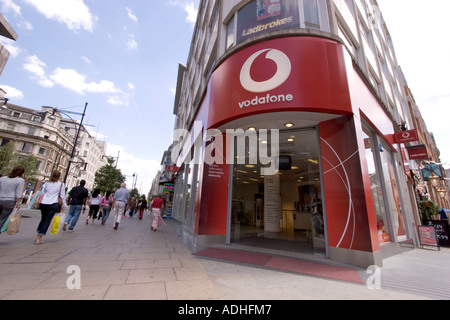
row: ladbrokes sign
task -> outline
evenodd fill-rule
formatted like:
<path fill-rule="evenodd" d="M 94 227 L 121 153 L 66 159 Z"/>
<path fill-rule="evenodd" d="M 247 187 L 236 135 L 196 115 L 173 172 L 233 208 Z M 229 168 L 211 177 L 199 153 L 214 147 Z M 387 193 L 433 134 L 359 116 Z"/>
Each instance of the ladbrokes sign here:
<path fill-rule="evenodd" d="M 242 50 L 232 56 L 220 65 L 212 75 L 209 89 L 208 128 L 217 127 L 229 121 L 237 119 L 247 115 L 270 112 L 293 111 L 302 111 L 347 114 L 352 112 L 350 101 L 344 54 L 342 45 L 327 39 L 307 37 L 288 37 L 258 43 Z"/>

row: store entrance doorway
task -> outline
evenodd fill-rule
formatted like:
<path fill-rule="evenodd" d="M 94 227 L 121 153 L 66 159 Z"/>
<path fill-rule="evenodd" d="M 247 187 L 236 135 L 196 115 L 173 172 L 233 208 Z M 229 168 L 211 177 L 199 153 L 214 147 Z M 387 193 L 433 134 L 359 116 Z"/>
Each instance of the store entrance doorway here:
<path fill-rule="evenodd" d="M 230 242 L 247 246 L 301 253 L 326 254 L 325 227 L 319 156 L 320 156 L 319 141 L 317 129 L 285 130 L 279 132 L 279 170 L 271 176 L 261 174 L 261 164 L 240 164 L 236 162 L 233 168 L 233 188 L 229 226 Z M 267 149 L 271 150 L 271 138 L 261 142 L 270 145 Z"/>

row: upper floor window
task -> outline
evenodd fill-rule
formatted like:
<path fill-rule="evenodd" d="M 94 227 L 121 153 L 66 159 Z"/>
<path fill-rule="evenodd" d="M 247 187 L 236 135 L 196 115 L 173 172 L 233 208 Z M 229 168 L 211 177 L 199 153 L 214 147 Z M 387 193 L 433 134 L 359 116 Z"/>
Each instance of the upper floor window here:
<path fill-rule="evenodd" d="M 238 11 L 236 43 L 239 43 L 249 38 L 272 31 L 290 28 L 300 28 L 300 23 L 298 5 L 298 0 L 254 0 Z"/>
<path fill-rule="evenodd" d="M 27 152 L 31 152 L 33 147 L 34 146 L 30 143 L 23 143 L 22 150 L 22 151 Z"/>
<path fill-rule="evenodd" d="M 320 21 L 318 8 L 318 4 L 317 0 L 303 0 L 304 8 L 305 27 L 308 28 L 315 29 L 319 29 L 320 31 Z"/>
<path fill-rule="evenodd" d="M 228 23 L 226 27 L 226 49 L 245 40 L 268 32 L 286 29 L 295 28 L 299 29 L 302 28 L 322 30 L 329 32 L 328 10 L 327 1 L 323 0 L 255 0 L 242 7 Z"/>

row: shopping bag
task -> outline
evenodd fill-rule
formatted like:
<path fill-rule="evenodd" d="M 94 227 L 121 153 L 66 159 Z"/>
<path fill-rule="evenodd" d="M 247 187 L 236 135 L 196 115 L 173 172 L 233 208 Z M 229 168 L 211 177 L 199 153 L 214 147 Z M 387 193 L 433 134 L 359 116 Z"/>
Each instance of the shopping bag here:
<path fill-rule="evenodd" d="M 7 230 L 9 223 L 10 220 L 9 217 L 8 218 L 5 222 L 1 228 L 0 233 L 8 232 L 7 231 Z"/>
<path fill-rule="evenodd" d="M 52 224 L 51 234 L 56 235 L 58 234 L 61 221 L 61 216 L 59 214 L 54 216 Z"/>
<path fill-rule="evenodd" d="M 19 210 L 15 209 L 9 218 L 9 223 L 7 229 L 7 234 L 10 235 L 14 235 L 18 233 L 19 231 L 20 224 L 21 218 L 21 214 L 17 211 Z"/>
<path fill-rule="evenodd" d="M 43 198 L 45 194 L 43 194 L 39 195 L 36 199 L 34 204 L 34 208 L 38 210 L 39 208 L 40 210 L 40 205 Z"/>

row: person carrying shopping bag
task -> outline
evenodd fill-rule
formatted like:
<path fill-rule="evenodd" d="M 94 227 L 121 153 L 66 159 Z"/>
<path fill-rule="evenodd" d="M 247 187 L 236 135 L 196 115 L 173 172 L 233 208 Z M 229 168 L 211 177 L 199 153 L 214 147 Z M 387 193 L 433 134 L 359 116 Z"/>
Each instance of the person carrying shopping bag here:
<path fill-rule="evenodd" d="M 21 204 L 24 188 L 25 182 L 23 178 L 21 178 L 25 171 L 24 167 L 18 166 L 11 171 L 9 175 L 0 178 L 0 230 L 5 223 L 8 219 L 15 208 L 19 209 Z"/>
<path fill-rule="evenodd" d="M 41 215 L 41 220 L 38 226 L 37 231 L 37 237 L 35 241 L 35 245 L 39 245 L 43 243 L 42 238 L 46 234 L 54 216 L 65 208 L 66 199 L 65 196 L 65 188 L 64 183 L 59 181 L 61 176 L 61 172 L 57 170 L 52 172 L 50 180 L 44 184 L 43 190 L 45 194 L 40 205 Z"/>

